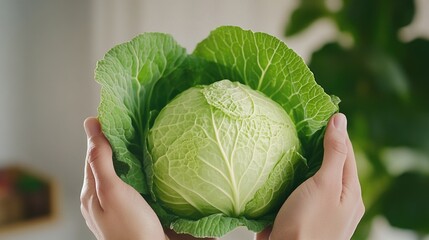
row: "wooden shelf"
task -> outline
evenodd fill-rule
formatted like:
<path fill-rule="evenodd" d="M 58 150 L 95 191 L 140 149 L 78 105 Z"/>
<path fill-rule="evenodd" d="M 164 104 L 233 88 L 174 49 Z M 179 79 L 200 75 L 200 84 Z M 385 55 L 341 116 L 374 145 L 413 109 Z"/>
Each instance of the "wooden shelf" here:
<path fill-rule="evenodd" d="M 37 173 L 22 166 L 11 166 L 4 168 L 0 168 L 0 233 L 34 226 L 39 224 L 53 221 L 57 218 L 58 210 L 58 190 L 54 181 L 48 177 Z"/>

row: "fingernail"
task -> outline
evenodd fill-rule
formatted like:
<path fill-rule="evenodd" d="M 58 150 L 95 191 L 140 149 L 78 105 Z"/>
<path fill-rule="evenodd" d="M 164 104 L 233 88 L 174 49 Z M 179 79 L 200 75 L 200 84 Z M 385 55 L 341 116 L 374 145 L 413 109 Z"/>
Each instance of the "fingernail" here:
<path fill-rule="evenodd" d="M 97 121 L 96 119 L 89 118 L 88 120 L 87 118 L 84 124 L 84 128 L 87 135 L 87 137 L 91 137 L 100 134 L 101 130 L 100 126 Z"/>
<path fill-rule="evenodd" d="M 346 131 L 347 125 L 347 120 L 344 114 L 340 113 L 339 113 L 334 116 L 334 121 L 333 121 L 335 128 L 341 131 Z"/>

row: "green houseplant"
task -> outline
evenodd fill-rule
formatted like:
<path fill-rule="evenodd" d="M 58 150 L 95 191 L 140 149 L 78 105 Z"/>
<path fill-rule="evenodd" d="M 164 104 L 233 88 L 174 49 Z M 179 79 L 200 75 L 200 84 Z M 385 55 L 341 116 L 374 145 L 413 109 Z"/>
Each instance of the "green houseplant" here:
<path fill-rule="evenodd" d="M 357 230 L 354 239 L 366 239 L 371 228 L 371 223 L 375 216 L 383 215 L 393 226 L 416 231 L 418 237 L 429 233 L 429 172 L 420 166 L 427 166 L 429 159 L 429 93 L 428 71 L 429 43 L 427 39 L 417 38 L 407 42 L 400 39 L 399 30 L 412 22 L 416 8 L 414 1 L 406 0 L 382 1 L 362 0 L 342 0 L 339 10 L 331 10 L 325 0 L 301 0 L 285 27 L 285 37 L 293 36 L 305 30 L 316 21 L 322 18 L 331 20 L 338 29 L 338 40 L 326 44 L 313 53 L 309 67 L 328 92 L 335 92 L 342 100 L 341 110 L 349 117 L 349 129 L 352 140 L 359 154 L 360 174 L 364 200 L 367 210 L 363 220 Z M 384 154 L 392 149 L 404 149 L 411 154 L 407 158 L 389 157 Z M 341 35 L 348 35 L 352 44 L 345 46 L 340 41 Z M 394 171 L 391 165 L 401 165 L 405 166 Z"/>

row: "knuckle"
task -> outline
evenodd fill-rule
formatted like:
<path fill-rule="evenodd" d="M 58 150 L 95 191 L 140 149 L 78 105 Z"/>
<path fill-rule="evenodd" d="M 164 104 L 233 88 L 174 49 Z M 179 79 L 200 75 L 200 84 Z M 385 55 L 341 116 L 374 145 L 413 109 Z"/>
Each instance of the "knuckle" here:
<path fill-rule="evenodd" d="M 90 203 L 91 195 L 90 193 L 86 192 L 82 192 L 80 196 L 81 208 L 81 210 L 86 209 L 88 209 Z"/>
<path fill-rule="evenodd" d="M 361 218 L 362 218 L 365 212 L 365 207 L 364 202 L 361 196 L 359 196 L 358 198 L 357 196 L 355 203 L 354 202 L 355 207 L 357 210 L 357 215 Z"/>
<path fill-rule="evenodd" d="M 360 220 L 361 219 L 362 219 L 365 213 L 365 207 L 362 201 L 358 204 L 357 204 L 355 213 L 355 217 Z"/>
<path fill-rule="evenodd" d="M 87 208 L 81 201 L 80 208 L 80 210 L 83 216 L 85 217 L 86 216 Z"/>
<path fill-rule="evenodd" d="M 88 200 L 93 193 L 93 191 L 91 187 L 85 182 L 84 181 L 80 195 L 80 200 L 81 202 L 85 202 L 88 201 Z"/>
<path fill-rule="evenodd" d="M 87 192 L 82 192 L 80 195 L 80 203 L 83 204 L 87 203 L 89 198 L 91 197 L 88 195 L 91 195 Z"/>
<path fill-rule="evenodd" d="M 85 188 L 81 191 L 80 198 L 80 202 L 83 203 L 87 201 L 88 196 L 88 192 Z"/>
<path fill-rule="evenodd" d="M 360 208 L 361 218 L 365 213 L 366 209 L 364 204 L 363 201 L 361 201 Z"/>
<path fill-rule="evenodd" d="M 352 189 L 354 196 L 355 196 L 360 200 L 358 201 L 362 201 L 362 190 L 358 179 L 354 179 L 354 181 L 352 183 Z"/>
<path fill-rule="evenodd" d="M 80 196 L 80 200 L 81 204 L 85 201 L 85 193 L 82 192 Z"/>
<path fill-rule="evenodd" d="M 363 213 L 365 212 L 365 207 L 364 202 L 361 196 L 359 199 L 359 200 L 358 204 L 360 212 Z"/>

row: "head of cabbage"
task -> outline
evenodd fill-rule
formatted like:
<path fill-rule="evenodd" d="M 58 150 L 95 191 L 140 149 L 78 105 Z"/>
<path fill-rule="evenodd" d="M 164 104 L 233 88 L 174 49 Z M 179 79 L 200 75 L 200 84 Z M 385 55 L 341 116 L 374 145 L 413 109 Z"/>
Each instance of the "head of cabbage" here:
<path fill-rule="evenodd" d="M 112 147 L 116 172 L 126 182 L 138 190 L 157 214 L 163 225 L 179 233 L 187 233 L 197 237 L 220 237 L 238 226 L 245 226 L 256 233 L 271 224 L 279 208 L 294 188 L 317 170 L 321 161 L 323 131 L 330 116 L 338 111 L 338 98 L 327 95 L 315 81 L 313 76 L 300 57 L 279 40 L 267 34 L 243 30 L 237 27 L 228 26 L 216 29 L 189 54 L 168 35 L 160 33 L 145 33 L 128 42 L 114 47 L 97 63 L 96 80 L 102 85 L 99 118 L 102 128 Z"/>
<path fill-rule="evenodd" d="M 227 80 L 223 80 L 210 85 L 193 87 L 185 91 L 175 98 L 162 109 L 149 133 L 148 139 L 149 151 L 153 159 L 154 185 L 154 193 L 162 203 L 177 215 L 192 218 L 198 218 L 217 213 L 235 217 L 243 216 L 251 218 L 262 216 L 272 208 L 281 191 L 260 191 L 275 182 L 278 189 L 284 189 L 293 182 L 293 173 L 269 177 L 279 165 L 286 170 L 292 168 L 301 160 L 296 153 L 301 148 L 294 124 L 284 109 L 271 99 L 245 85 Z"/>

